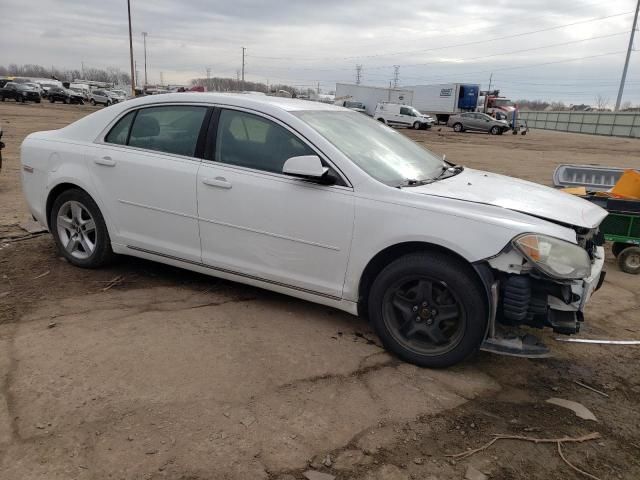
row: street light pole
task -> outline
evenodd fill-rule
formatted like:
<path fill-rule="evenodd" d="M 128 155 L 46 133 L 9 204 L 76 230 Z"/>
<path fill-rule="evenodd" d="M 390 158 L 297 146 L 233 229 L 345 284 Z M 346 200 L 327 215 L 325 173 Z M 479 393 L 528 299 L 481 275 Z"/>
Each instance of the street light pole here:
<path fill-rule="evenodd" d="M 133 52 L 132 41 L 131 13 L 130 12 L 130 0 L 127 0 L 128 16 L 129 39 L 130 55 L 131 84 L 132 96 L 135 97 L 135 77 Z"/>
<path fill-rule="evenodd" d="M 146 40 L 148 33 L 146 32 L 142 32 L 143 39 L 144 57 L 144 78 L 145 76 L 144 88 L 146 88 L 148 84 L 147 73 L 147 59 L 146 44 Z"/>
<path fill-rule="evenodd" d="M 245 54 L 246 48 L 242 46 L 242 91 L 246 90 L 245 89 Z"/>
<path fill-rule="evenodd" d="M 615 111 L 619 110 L 621 102 L 626 79 L 627 72 L 630 59 L 631 52 L 633 48 L 633 44 L 635 32 L 637 28 L 638 19 L 638 15 L 640 10 L 640 0 L 639 0 L 636 7 L 634 19 L 630 37 L 628 49 L 624 66 L 621 80 L 617 98 L 615 107 Z"/>

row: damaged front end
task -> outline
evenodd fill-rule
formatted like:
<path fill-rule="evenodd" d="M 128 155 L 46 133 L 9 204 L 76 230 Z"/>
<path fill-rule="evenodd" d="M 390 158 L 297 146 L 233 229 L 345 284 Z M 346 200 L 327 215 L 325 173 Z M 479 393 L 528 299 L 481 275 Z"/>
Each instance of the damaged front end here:
<path fill-rule="evenodd" d="M 578 333 L 584 318 L 583 311 L 593 292 L 600 288 L 604 280 L 604 236 L 596 229 L 575 228 L 577 244 L 539 234 L 526 234 L 517 236 L 497 255 L 486 260 L 481 270 L 491 298 L 491 316 L 486 339 L 482 346 L 483 350 L 503 354 L 528 357 L 549 357 L 549 350 L 534 335 L 524 334 L 519 328 L 523 326 L 538 328 L 551 327 L 554 332 L 568 335 Z"/>

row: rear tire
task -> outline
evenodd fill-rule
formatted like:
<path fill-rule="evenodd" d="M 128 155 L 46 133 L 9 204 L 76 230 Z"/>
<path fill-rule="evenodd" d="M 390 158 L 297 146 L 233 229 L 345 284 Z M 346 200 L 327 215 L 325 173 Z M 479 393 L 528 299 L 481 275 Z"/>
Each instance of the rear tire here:
<path fill-rule="evenodd" d="M 462 261 L 445 254 L 426 252 L 406 255 L 395 260 L 382 270 L 373 282 L 368 299 L 368 312 L 373 327 L 386 348 L 404 360 L 419 366 L 435 368 L 447 367 L 462 361 L 477 350 L 484 339 L 488 316 L 484 292 L 472 269 Z"/>
<path fill-rule="evenodd" d="M 453 126 L 453 130 L 458 133 L 463 132 L 464 129 L 462 124 L 460 123 L 455 123 Z"/>
<path fill-rule="evenodd" d="M 95 100 L 93 98 L 91 99 L 90 100 L 90 104 L 93 106 L 97 105 L 96 104 Z"/>
<path fill-rule="evenodd" d="M 115 256 L 112 250 L 110 239 L 104 219 L 95 201 L 85 191 L 78 189 L 69 189 L 60 194 L 55 200 L 52 207 L 49 220 L 49 226 L 59 251 L 71 264 L 84 268 L 98 268 L 111 262 Z"/>
<path fill-rule="evenodd" d="M 629 246 L 620 252 L 620 253 L 617 259 L 619 267 L 623 272 L 631 274 L 640 274 L 640 247 L 634 246 Z"/>
<path fill-rule="evenodd" d="M 55 104 L 55 100 L 54 99 L 50 97 L 49 100 L 49 102 L 53 104 L 54 102 Z"/>
<path fill-rule="evenodd" d="M 377 120 L 382 123 L 385 124 L 386 124 L 386 121 L 382 118 L 378 118 Z"/>

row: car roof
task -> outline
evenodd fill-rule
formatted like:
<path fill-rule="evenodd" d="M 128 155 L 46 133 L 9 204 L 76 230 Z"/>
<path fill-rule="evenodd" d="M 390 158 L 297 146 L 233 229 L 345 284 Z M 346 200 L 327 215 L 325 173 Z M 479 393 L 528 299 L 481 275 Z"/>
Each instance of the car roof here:
<path fill-rule="evenodd" d="M 170 93 L 139 97 L 131 101 L 138 105 L 153 104 L 187 102 L 219 104 L 226 105 L 260 109 L 269 109 L 269 107 L 290 112 L 295 111 L 312 110 L 335 111 L 344 111 L 348 109 L 330 104 L 305 100 L 263 95 L 257 95 L 238 93 L 194 92 L 182 92 L 178 93 Z M 128 102 L 129 106 L 134 104 Z"/>

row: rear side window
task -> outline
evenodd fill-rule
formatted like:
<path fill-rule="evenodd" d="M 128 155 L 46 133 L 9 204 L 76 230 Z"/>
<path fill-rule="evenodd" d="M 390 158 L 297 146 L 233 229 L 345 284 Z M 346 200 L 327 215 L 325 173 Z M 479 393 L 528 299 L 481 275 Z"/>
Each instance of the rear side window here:
<path fill-rule="evenodd" d="M 105 138 L 105 142 L 110 143 L 122 145 L 126 145 L 128 137 L 131 124 L 133 119 L 135 115 L 135 112 L 130 112 L 121 119 L 118 122 L 110 131 Z"/>
<path fill-rule="evenodd" d="M 186 156 L 194 156 L 200 131 L 207 109 L 203 107 L 193 106 L 167 106 L 165 107 L 152 107 L 139 110 L 131 127 L 128 144 L 130 146 Z"/>

